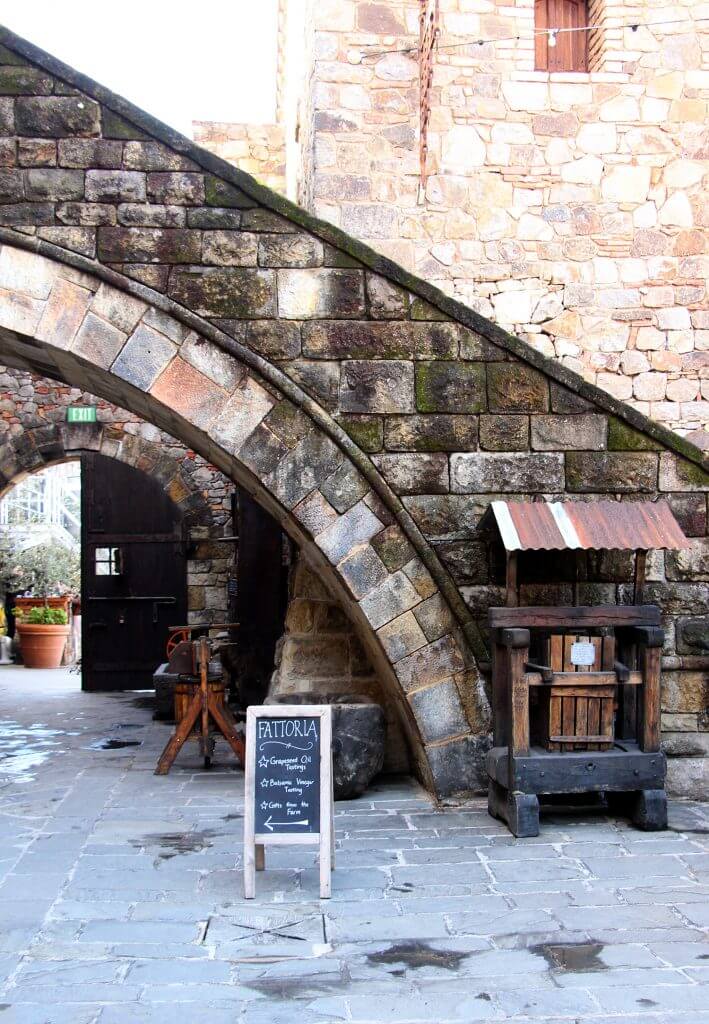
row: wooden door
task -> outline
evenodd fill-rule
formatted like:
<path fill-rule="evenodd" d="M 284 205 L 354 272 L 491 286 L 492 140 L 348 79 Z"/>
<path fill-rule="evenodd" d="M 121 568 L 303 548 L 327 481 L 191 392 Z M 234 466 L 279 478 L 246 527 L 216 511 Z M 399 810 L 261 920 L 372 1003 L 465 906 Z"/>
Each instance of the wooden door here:
<path fill-rule="evenodd" d="M 136 469 L 94 452 L 82 455 L 82 689 L 100 691 L 151 688 L 153 671 L 164 661 L 168 626 L 187 621 L 186 551 L 181 514 L 157 480 Z"/>

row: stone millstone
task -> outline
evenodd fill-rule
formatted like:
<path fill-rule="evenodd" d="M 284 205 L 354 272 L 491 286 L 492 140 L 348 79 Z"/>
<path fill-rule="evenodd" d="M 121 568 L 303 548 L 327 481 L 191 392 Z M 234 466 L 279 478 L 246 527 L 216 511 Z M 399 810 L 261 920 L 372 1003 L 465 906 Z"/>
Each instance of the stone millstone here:
<path fill-rule="evenodd" d="M 374 777 L 381 771 L 383 766 L 386 735 L 385 715 L 382 707 L 362 696 L 320 693 L 315 694 L 299 692 L 269 697 L 267 704 L 333 704 L 332 726 L 333 732 L 334 793 L 336 800 L 351 799 L 362 795 Z"/>

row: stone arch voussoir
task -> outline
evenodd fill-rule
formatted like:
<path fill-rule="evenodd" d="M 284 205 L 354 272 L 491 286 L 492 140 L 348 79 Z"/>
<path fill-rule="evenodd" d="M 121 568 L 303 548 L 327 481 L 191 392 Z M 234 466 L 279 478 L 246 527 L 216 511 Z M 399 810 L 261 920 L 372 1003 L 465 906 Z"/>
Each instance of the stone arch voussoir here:
<path fill-rule="evenodd" d="M 420 775 L 439 795 L 478 786 L 476 753 L 486 722 L 486 701 L 456 612 L 425 564 L 428 559 L 420 538 L 412 536 L 394 501 L 386 501 L 386 486 L 374 487 L 371 461 L 366 471 L 313 411 L 313 401 L 289 388 L 287 395 L 240 357 L 230 339 L 212 341 L 215 331 L 192 314 L 185 318 L 165 312 L 159 296 L 112 273 L 110 284 L 104 277 L 22 248 L 5 245 L 0 252 L 0 360 L 9 364 L 86 390 L 133 412 L 185 443 L 253 494 L 303 549 L 305 556 L 350 616 L 387 691 L 397 701 Z"/>

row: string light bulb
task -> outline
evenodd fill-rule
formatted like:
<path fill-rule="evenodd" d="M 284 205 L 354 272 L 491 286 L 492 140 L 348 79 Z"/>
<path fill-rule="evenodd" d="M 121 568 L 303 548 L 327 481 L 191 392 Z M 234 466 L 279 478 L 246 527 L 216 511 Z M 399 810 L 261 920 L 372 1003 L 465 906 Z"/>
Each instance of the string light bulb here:
<path fill-rule="evenodd" d="M 551 29 L 548 32 L 548 47 L 555 47 L 557 42 L 557 30 Z"/>

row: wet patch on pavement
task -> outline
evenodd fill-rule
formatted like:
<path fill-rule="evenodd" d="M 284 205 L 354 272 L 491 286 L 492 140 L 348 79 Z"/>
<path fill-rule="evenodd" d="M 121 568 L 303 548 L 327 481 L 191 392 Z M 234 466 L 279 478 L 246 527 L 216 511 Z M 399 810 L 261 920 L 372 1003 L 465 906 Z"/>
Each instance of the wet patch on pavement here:
<path fill-rule="evenodd" d="M 403 963 L 409 968 L 414 969 L 428 967 L 437 967 L 451 971 L 457 970 L 462 960 L 466 959 L 471 953 L 462 953 L 450 950 L 443 950 L 435 949 L 423 942 L 405 942 L 390 946 L 388 949 L 367 955 L 367 961 L 371 964 L 398 964 Z"/>

